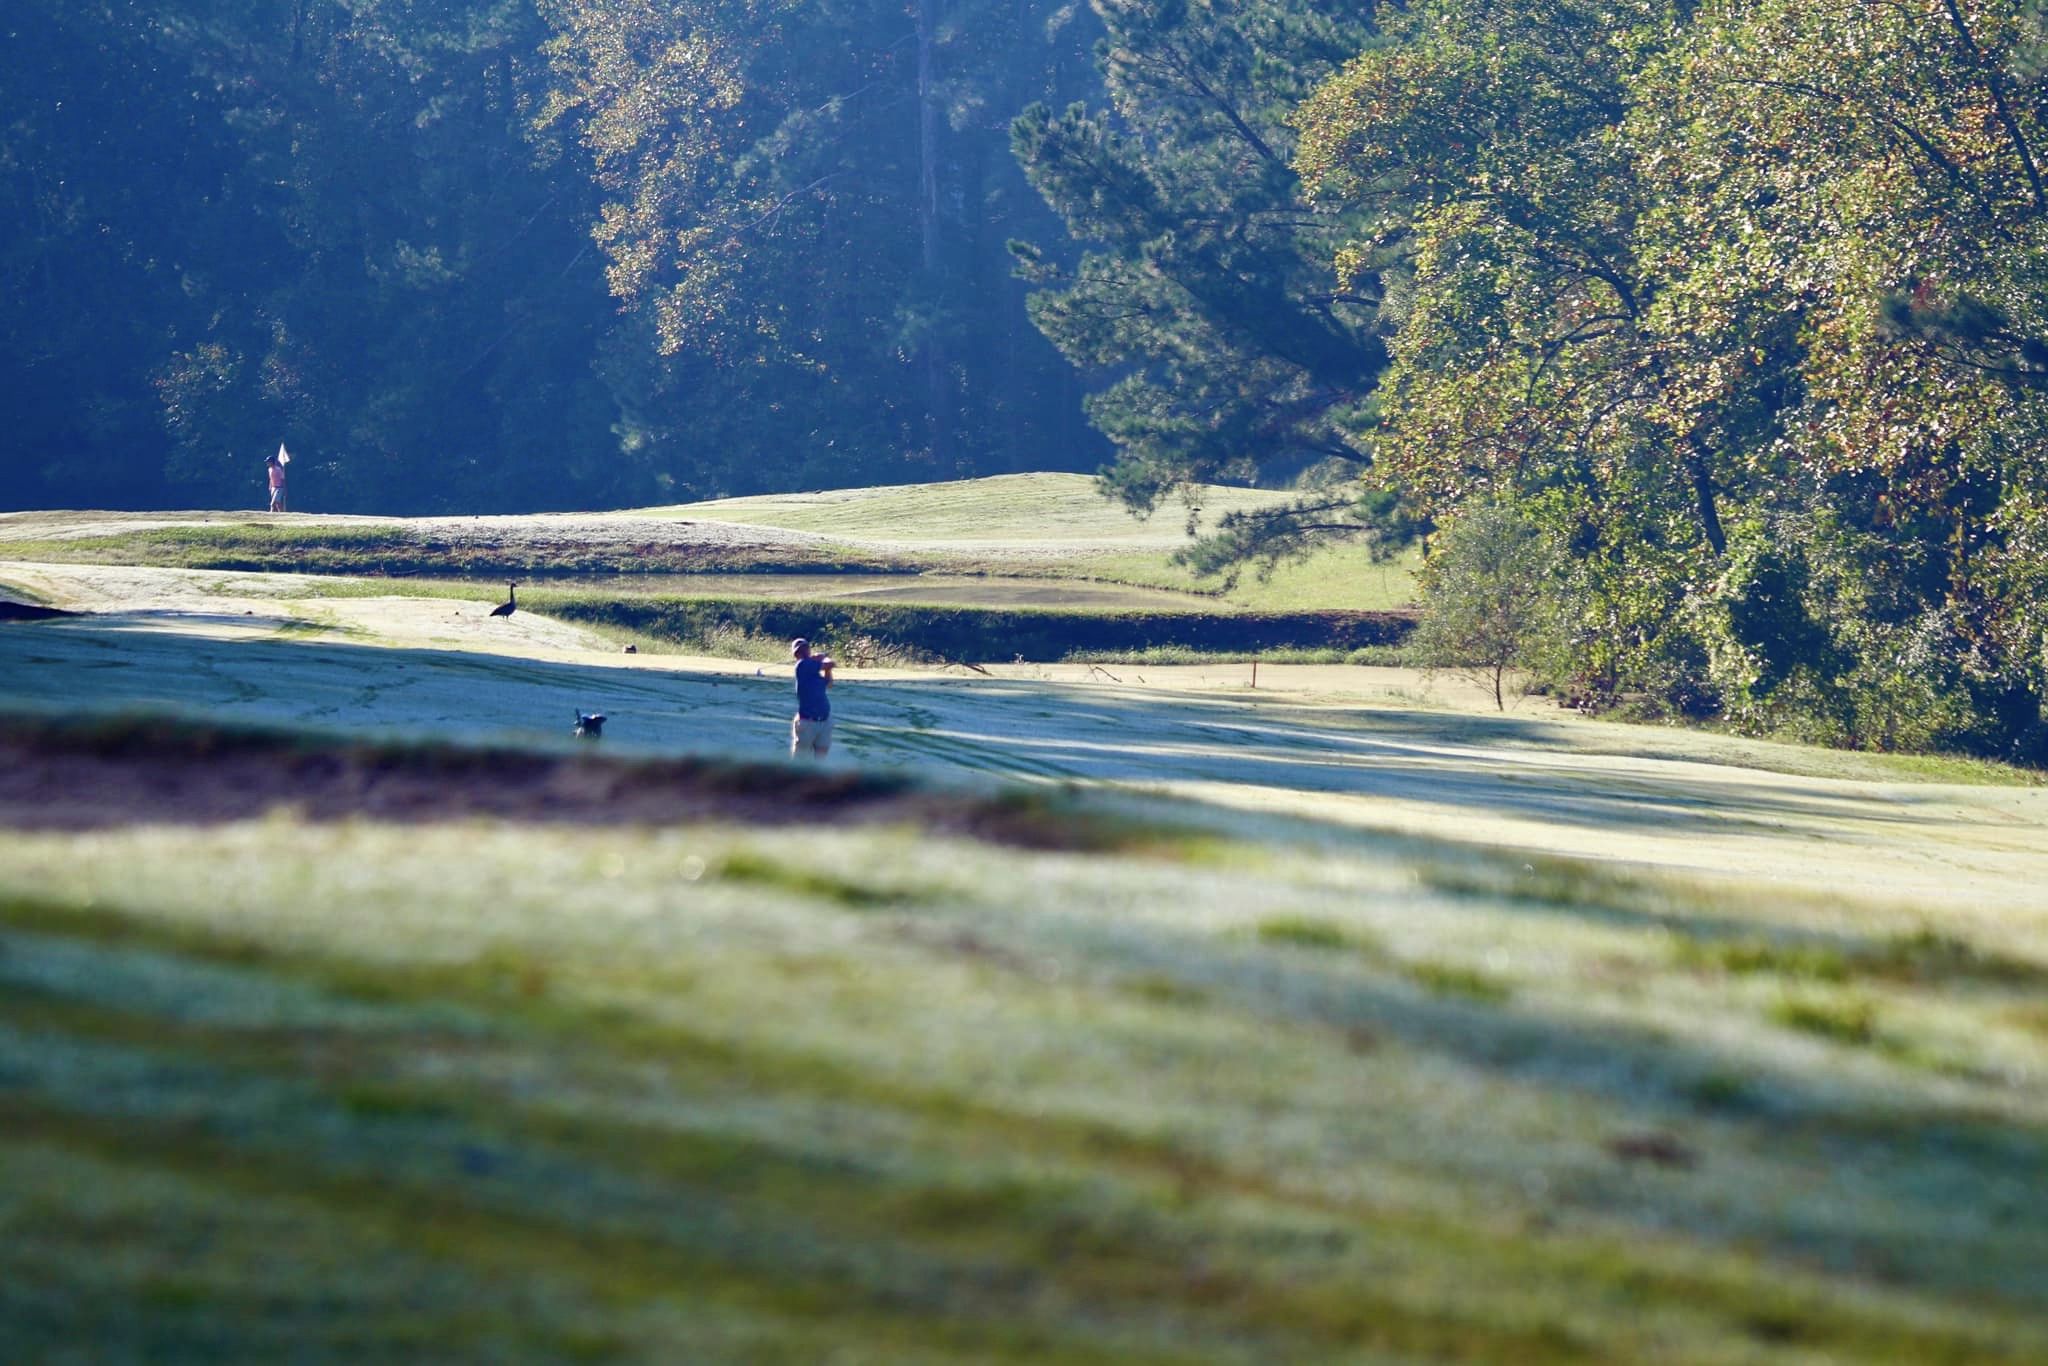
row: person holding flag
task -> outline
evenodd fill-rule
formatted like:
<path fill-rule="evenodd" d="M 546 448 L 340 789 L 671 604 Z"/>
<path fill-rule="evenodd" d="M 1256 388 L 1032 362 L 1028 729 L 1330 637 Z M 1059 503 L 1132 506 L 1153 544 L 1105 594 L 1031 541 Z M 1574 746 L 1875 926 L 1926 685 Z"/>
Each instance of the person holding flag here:
<path fill-rule="evenodd" d="M 285 467 L 291 459 L 285 445 L 281 443 L 279 449 L 267 462 L 269 498 L 269 512 L 283 512 L 287 510 L 286 478 Z"/>

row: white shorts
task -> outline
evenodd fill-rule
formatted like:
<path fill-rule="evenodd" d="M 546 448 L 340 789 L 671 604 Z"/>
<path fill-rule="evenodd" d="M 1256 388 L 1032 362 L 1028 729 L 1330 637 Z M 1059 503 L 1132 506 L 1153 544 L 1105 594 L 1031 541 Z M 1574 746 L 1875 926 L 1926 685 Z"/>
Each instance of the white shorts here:
<path fill-rule="evenodd" d="M 825 756 L 830 748 L 833 724 L 830 719 L 813 720 L 798 716 L 793 718 L 791 732 L 791 756 L 807 755 Z"/>

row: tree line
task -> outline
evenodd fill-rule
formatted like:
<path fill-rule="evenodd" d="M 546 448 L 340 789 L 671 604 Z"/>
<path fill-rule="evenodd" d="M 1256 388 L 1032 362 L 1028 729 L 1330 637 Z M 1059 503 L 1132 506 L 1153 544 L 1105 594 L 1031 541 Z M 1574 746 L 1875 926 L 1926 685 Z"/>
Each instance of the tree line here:
<path fill-rule="evenodd" d="M 1377 37 L 1372 6 L 1315 0 L 169 0 L 21 0 L 4 23 L 12 76 L 0 90 L 1 364 L 14 399 L 0 498 L 10 505 L 246 502 L 265 452 L 291 443 L 296 506 L 408 513 L 606 506 L 773 490 L 1115 465 L 1115 488 L 1140 504 L 1198 478 L 1281 479 L 1366 456 L 1351 426 L 1387 356 L 1374 301 L 1334 282 L 1348 217 L 1302 196 L 1293 119 L 1315 86 Z"/>
<path fill-rule="evenodd" d="M 1458 566 L 1540 565 L 1541 612 L 1517 596 L 1527 665 L 1591 701 L 1727 717 L 1745 726 L 1877 747 L 1947 747 L 2048 761 L 2048 440 L 2048 16 L 2033 0 L 1431 0 L 1384 12 L 1384 42 L 1322 84 L 1298 113 L 1295 164 L 1308 199 L 1355 213 L 1361 228 L 1334 256 L 1340 286 L 1377 292 L 1391 360 L 1378 381 L 1366 486 L 1396 497 L 1410 522 L 1445 527 L 1445 550 L 1428 575 L 1437 600 L 1470 597 Z"/>
<path fill-rule="evenodd" d="M 1097 465 L 1106 449 L 1079 409 L 1084 380 L 1032 326 L 1005 242 L 1059 233 L 1009 153 L 1009 122 L 1032 101 L 1083 99 L 1098 86 L 1090 50 L 1101 30 L 1087 8 L 1033 0 L 168 0 L 20 0 L 0 22 L 10 77 L 0 85 L 0 366 L 11 398 L 0 497 L 8 505 L 246 504 L 280 439 L 293 446 L 295 506 L 393 513 L 611 506 L 758 491 Z"/>
<path fill-rule="evenodd" d="M 1195 558 L 1219 570 L 1296 552 L 1329 533 L 1434 545 L 1430 591 L 1454 592 L 1461 541 L 1478 562 L 1541 567 L 1517 647 L 1535 674 L 1582 697 L 1880 745 L 1949 745 L 2043 758 L 2048 541 L 2041 406 L 2048 393 L 2048 25 L 2038 0 L 479 0 L 165 0 L 158 4 L 21 0 L 5 20 L 11 77 L 0 91 L 0 357 L 13 397 L 0 495 L 12 504 L 248 501 L 261 455 L 280 438 L 300 444 L 300 504 L 411 512 L 613 505 L 756 491 L 1104 465 L 1106 490 L 1147 511 L 1214 479 L 1296 487 L 1292 504 L 1214 526 Z"/>

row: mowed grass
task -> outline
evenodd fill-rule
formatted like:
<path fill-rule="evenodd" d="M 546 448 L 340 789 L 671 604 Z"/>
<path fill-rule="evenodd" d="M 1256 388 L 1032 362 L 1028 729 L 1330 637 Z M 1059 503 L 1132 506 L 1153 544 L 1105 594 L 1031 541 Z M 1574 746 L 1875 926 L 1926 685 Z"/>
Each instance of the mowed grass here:
<path fill-rule="evenodd" d="M 1412 605 L 1419 557 L 1413 550 L 1387 563 L 1375 561 L 1362 545 L 1337 544 L 1266 571 L 1248 570 L 1229 585 L 1217 577 L 1201 578 L 1171 557 L 1189 543 L 1190 513 L 1197 531 L 1213 530 L 1223 515 L 1283 504 L 1289 493 L 1207 485 L 1141 519 L 1099 493 L 1092 477 L 1072 474 L 1027 474 L 960 481 L 723 500 L 655 510 L 659 515 L 901 544 L 932 554 L 1002 556 L 994 564 L 1013 563 L 1048 577 L 1078 577 L 1213 595 L 1223 604 L 1254 610 L 1384 610 Z"/>
<path fill-rule="evenodd" d="M 0 833 L 0 1171 L 0 1356 L 31 1361 L 86 1344 L 99 1359 L 734 1360 L 2035 1360 L 2048 1346 L 2037 1276 L 2048 1247 L 2040 1070 L 2048 1044 L 2024 1023 L 2034 987 L 2010 958 L 1931 950 L 1842 951 L 1856 999 L 1916 1054 L 1814 1026 L 1809 978 L 1671 952 L 1673 937 L 1714 942 L 1724 905 L 1685 888 L 1579 870 L 1580 885 L 1657 912 L 1653 922 L 1441 886 L 1511 885 L 1514 864 L 1444 844 L 1372 841 L 1332 850 L 1154 831 L 1088 854 L 1034 852 L 911 828 L 599 827 L 362 818 L 310 823 L 285 812 L 221 825 Z M 1076 795 L 1042 812 L 1094 830 L 1106 813 Z"/>
<path fill-rule="evenodd" d="M 867 553 L 855 546 L 818 540 L 796 541 L 726 537 L 708 544 L 686 539 L 673 542 L 643 530 L 661 525 L 641 520 L 642 536 L 623 534 L 586 540 L 564 535 L 541 518 L 494 518 L 488 527 L 465 527 L 427 519 L 390 519 L 378 524 L 312 518 L 261 520 L 240 514 L 188 515 L 163 525 L 126 525 L 103 514 L 85 514 L 62 535 L 25 536 L 0 513 L 0 545 L 0 552 L 17 561 L 291 572 L 312 575 L 365 574 L 408 578 L 525 576 L 714 575 L 831 572 L 910 574 L 932 567 L 906 552 Z"/>
<path fill-rule="evenodd" d="M 360 519 L 244 513 L 25 513 L 0 515 L 0 558 L 25 561 L 395 576 L 418 580 L 569 575 L 621 576 L 624 595 L 650 589 L 622 581 L 638 574 L 670 578 L 682 594 L 788 597 L 785 575 L 901 576 L 903 592 L 866 582 L 860 587 L 895 599 L 998 608 L 1100 609 L 1115 606 L 1113 585 L 1132 590 L 1122 604 L 1191 612 L 1376 611 L 1408 606 L 1413 600 L 1414 555 L 1376 564 L 1360 545 L 1335 544 L 1266 574 L 1247 572 L 1235 583 L 1196 576 L 1173 557 L 1190 543 L 1187 506 L 1175 502 L 1142 520 L 1100 495 L 1087 475 L 1036 474 L 724 501 L 608 513 L 488 518 Z M 1197 491 L 1198 526 L 1211 529 L 1223 513 L 1284 501 L 1284 493 L 1212 486 Z M 686 586 L 706 576 L 717 582 L 704 590 Z M 922 577 L 932 585 L 922 598 L 914 585 Z"/>
<path fill-rule="evenodd" d="M 475 602 L 267 616 L 261 597 L 161 594 L 145 611 L 0 631 L 0 694 L 36 716 L 165 709 L 297 731 L 272 810 L 202 824 L 208 768 L 141 774 L 97 799 L 149 796 L 149 820 L 77 819 L 96 787 L 10 764 L 0 779 L 15 824 L 0 827 L 0 1360 L 1243 1361 L 2030 1361 L 2048 1358 L 2048 1020 L 2040 793 L 1976 780 L 2011 775 L 1529 715 L 1504 717 L 1200 680 L 1145 666 L 1118 684 L 848 674 L 838 759 L 931 783 L 925 810 L 992 804 L 1029 815 L 968 839 L 957 821 L 746 823 L 737 804 L 650 820 L 454 819 L 393 779 L 407 750 L 344 771 L 323 761 L 324 736 L 441 735 L 560 753 L 570 703 L 613 713 L 605 744 L 563 780 L 587 808 L 626 799 L 632 772 L 602 755 L 769 755 L 786 735 L 786 681 L 568 653 L 539 612 L 497 623 Z M 294 802 L 291 774 L 334 776 L 354 806 Z"/>
<path fill-rule="evenodd" d="M 1216 577 L 1199 577 L 1186 567 L 1161 556 L 1109 553 L 1087 560 L 1086 571 L 1091 576 L 1132 585 L 1213 594 L 1218 603 L 1244 610 L 1272 611 L 1358 610 L 1381 611 L 1412 608 L 1416 602 L 1416 576 L 1421 564 L 1420 550 L 1411 548 L 1388 560 L 1378 560 L 1360 543 L 1334 543 L 1303 557 L 1266 567 L 1246 566 L 1231 583 Z"/>
<path fill-rule="evenodd" d="M 1079 474 L 1035 473 L 923 484 L 886 486 L 720 500 L 649 510 L 654 515 L 810 532 L 834 537 L 1001 547 L 1073 542 L 1097 550 L 1118 544 L 1173 547 L 1183 542 L 1190 505 L 1172 500 L 1147 519 L 1134 517 L 1120 504 L 1102 497 L 1091 477 Z M 1208 525 L 1228 512 L 1256 510 L 1286 501 L 1287 493 L 1206 485 L 1195 492 L 1192 507 Z"/>

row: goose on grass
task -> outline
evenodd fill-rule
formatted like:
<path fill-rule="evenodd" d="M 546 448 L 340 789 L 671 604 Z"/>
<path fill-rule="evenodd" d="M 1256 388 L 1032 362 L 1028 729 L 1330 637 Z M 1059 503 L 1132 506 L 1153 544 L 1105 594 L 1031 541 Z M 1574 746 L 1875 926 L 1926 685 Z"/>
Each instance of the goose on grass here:
<path fill-rule="evenodd" d="M 516 581 L 510 581 L 508 585 L 508 600 L 494 608 L 489 615 L 493 617 L 510 617 L 516 610 Z"/>

